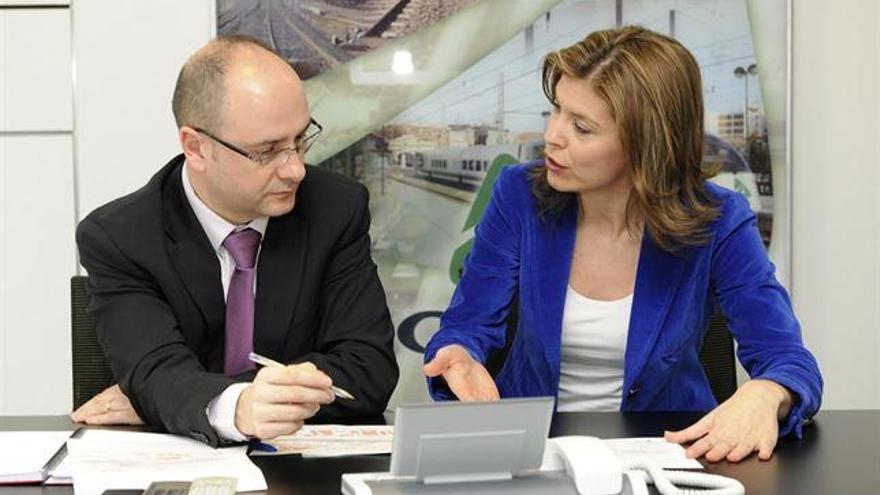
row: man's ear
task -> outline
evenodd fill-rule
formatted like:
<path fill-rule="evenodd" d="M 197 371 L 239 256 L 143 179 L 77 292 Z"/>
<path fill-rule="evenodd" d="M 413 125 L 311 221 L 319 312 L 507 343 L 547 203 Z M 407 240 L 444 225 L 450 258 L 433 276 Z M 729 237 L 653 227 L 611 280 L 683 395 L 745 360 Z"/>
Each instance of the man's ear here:
<path fill-rule="evenodd" d="M 203 171 L 206 167 L 206 156 L 209 151 L 201 135 L 191 127 L 187 126 L 182 126 L 179 130 L 179 139 L 181 147 L 186 158 L 187 165 L 197 171 Z"/>

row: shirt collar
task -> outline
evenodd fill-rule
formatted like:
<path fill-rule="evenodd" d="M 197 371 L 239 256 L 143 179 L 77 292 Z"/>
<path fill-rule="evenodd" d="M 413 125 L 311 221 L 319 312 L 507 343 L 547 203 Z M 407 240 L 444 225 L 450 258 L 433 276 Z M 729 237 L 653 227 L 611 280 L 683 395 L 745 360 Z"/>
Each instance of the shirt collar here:
<path fill-rule="evenodd" d="M 181 169 L 183 188 L 188 201 L 207 236 L 215 252 L 219 251 L 223 241 L 231 232 L 248 228 L 258 231 L 264 238 L 269 218 L 265 216 L 256 218 L 246 224 L 240 225 L 235 225 L 227 221 L 212 210 L 199 198 L 193 188 L 188 176 L 186 161 Z"/>

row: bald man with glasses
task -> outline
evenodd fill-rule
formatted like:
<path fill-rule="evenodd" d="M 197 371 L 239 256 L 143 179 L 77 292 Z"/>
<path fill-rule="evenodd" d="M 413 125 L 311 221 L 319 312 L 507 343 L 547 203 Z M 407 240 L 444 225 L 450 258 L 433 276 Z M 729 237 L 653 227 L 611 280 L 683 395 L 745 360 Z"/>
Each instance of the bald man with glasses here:
<path fill-rule="evenodd" d="M 237 36 L 218 38 L 196 52 L 184 65 L 178 78 L 172 105 L 182 150 L 141 189 L 96 209 L 81 222 L 76 232 L 81 261 L 89 275 L 90 302 L 102 346 L 118 382 L 75 411 L 72 419 L 90 424 L 149 424 L 169 432 L 187 435 L 215 446 L 251 438 L 268 439 L 297 431 L 306 420 L 325 421 L 382 414 L 396 384 L 398 371 L 393 352 L 393 330 L 382 287 L 370 254 L 368 196 L 363 184 L 304 163 L 305 154 L 324 129 L 311 115 L 301 81 L 287 62 L 256 40 Z M 287 366 L 258 368 L 247 358 L 253 351 Z M 347 390 L 354 399 L 337 398 L 331 386 Z"/>

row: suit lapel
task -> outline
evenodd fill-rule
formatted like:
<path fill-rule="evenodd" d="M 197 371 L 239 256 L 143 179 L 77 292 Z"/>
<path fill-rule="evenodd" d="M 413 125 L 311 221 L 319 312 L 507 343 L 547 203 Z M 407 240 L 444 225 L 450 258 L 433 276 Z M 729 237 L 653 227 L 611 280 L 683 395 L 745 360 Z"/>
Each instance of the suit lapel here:
<path fill-rule="evenodd" d="M 688 255 L 688 249 L 684 248 L 676 254 L 669 253 L 655 244 L 646 230 L 643 238 L 637 270 L 627 343 L 625 354 L 625 372 L 623 390 L 628 391 L 644 367 L 662 329 L 679 284 Z"/>
<path fill-rule="evenodd" d="M 290 214 L 270 219 L 268 224 L 265 237 L 262 241 L 257 270 L 257 285 L 255 307 L 255 324 L 254 347 L 255 351 L 269 356 L 280 355 L 283 351 L 286 338 L 299 294 L 305 263 L 308 239 L 307 222 L 296 209 Z"/>
<path fill-rule="evenodd" d="M 167 247 L 170 257 L 188 292 L 198 307 L 207 323 L 210 332 L 223 332 L 225 323 L 225 305 L 222 286 L 220 282 L 220 269 L 218 260 L 203 229 L 194 214 L 185 196 L 180 175 L 181 169 L 179 164 L 170 170 L 163 191 L 164 218 L 167 236 Z"/>

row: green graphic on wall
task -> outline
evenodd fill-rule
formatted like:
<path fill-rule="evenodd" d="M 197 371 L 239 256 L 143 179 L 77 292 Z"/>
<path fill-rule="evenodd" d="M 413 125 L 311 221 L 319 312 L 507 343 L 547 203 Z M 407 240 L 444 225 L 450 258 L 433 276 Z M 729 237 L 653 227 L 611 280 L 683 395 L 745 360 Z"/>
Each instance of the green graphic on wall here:
<path fill-rule="evenodd" d="M 504 153 L 495 158 L 488 171 L 478 191 L 463 228 L 462 233 L 472 229 L 478 224 L 491 197 L 493 187 L 502 167 L 517 163 L 516 159 L 511 155 Z M 449 269 L 449 277 L 453 284 L 457 284 L 460 279 L 464 261 L 473 244 L 474 240 L 473 236 L 453 251 Z"/>

